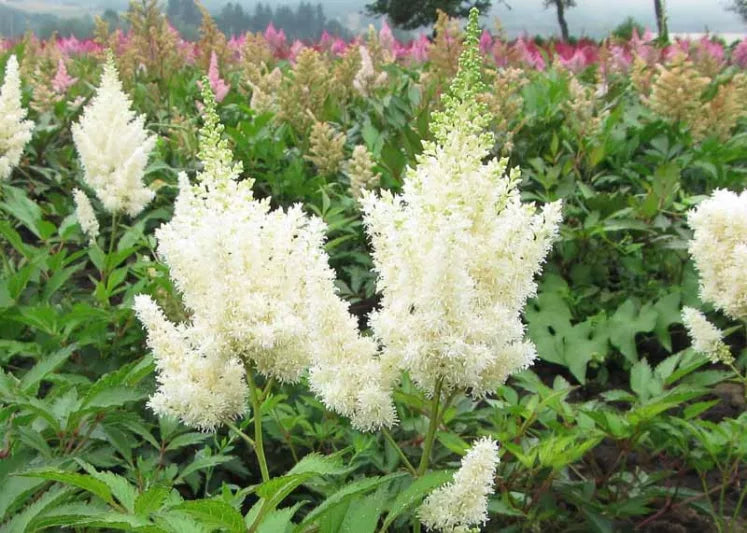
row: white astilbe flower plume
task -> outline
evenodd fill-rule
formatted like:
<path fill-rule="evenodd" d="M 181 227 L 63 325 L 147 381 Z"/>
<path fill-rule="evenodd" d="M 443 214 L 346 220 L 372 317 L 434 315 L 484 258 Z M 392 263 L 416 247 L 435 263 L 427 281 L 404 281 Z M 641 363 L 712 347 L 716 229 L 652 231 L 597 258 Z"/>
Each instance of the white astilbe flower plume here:
<path fill-rule="evenodd" d="M 15 55 L 11 55 L 7 61 L 6 65 L 3 85 L 0 89 L 0 181 L 8 179 L 13 168 L 17 166 L 20 160 L 24 147 L 32 137 L 33 122 L 25 119 L 27 111 L 21 106 L 21 86 L 18 63 Z"/>
<path fill-rule="evenodd" d="M 107 211 L 114 213 L 123 212 L 136 217 L 154 197 L 154 192 L 143 184 L 142 180 L 149 155 L 155 145 L 155 137 L 149 135 L 144 127 L 145 115 L 136 115 L 131 108 L 131 101 L 123 90 L 111 54 L 105 64 L 100 86 L 90 103 L 86 106 L 79 122 L 72 126 L 73 139 L 84 169 L 84 180 L 93 190 Z"/>
<path fill-rule="evenodd" d="M 536 293 L 535 278 L 556 237 L 561 219 L 561 202 L 550 203 L 539 211 L 534 205 L 521 203 L 518 189 L 519 169 L 506 173 L 507 160 L 488 159 L 494 140 L 485 130 L 490 118 L 484 105 L 475 97 L 484 87 L 480 78 L 477 14 L 471 15 L 467 41 L 460 62 L 460 68 L 448 94 L 444 95 L 445 111 L 433 115 L 432 128 L 436 140 L 425 144 L 416 166 L 407 170 L 401 197 L 384 191 L 380 198 L 370 193 L 363 197 L 364 220 L 373 245 L 373 263 L 378 275 L 377 286 L 382 295 L 381 307 L 369 317 L 374 336 L 383 346 L 382 363 L 405 370 L 420 388 L 430 394 L 441 381 L 444 390 L 469 390 L 477 397 L 493 392 L 509 375 L 530 365 L 535 357 L 534 344 L 525 339 L 521 313 L 527 299 Z"/>
<path fill-rule="evenodd" d="M 176 325 L 169 322 L 148 296 L 137 297 L 135 309 L 148 331 L 148 342 L 155 355 L 158 372 L 159 390 L 150 402 L 155 412 L 178 416 L 187 424 L 207 430 L 243 413 L 246 394 L 244 365 L 283 382 L 295 382 L 314 364 L 312 383 L 329 406 L 352 417 L 361 427 L 372 428 L 393 421 L 393 407 L 382 408 L 378 418 L 358 406 L 358 399 L 377 379 L 364 374 L 370 369 L 356 366 L 369 362 L 376 368 L 374 343 L 360 337 L 354 321 L 334 292 L 334 276 L 324 251 L 325 225 L 319 218 L 305 216 L 299 204 L 285 211 L 270 209 L 269 199 L 257 200 L 252 196 L 253 179 L 238 180 L 242 165 L 235 163 L 224 139 L 208 84 L 203 84 L 205 124 L 200 135 L 200 158 L 204 166 L 193 187 L 183 173 L 180 177 L 180 190 L 172 220 L 157 230 L 158 253 L 169 266 L 171 276 L 190 315 L 190 323 Z M 318 368 L 325 363 L 333 364 L 338 383 L 325 383 L 327 374 Z"/>
<path fill-rule="evenodd" d="M 704 354 L 714 363 L 721 362 L 725 364 L 732 364 L 734 360 L 728 347 L 723 341 L 723 332 L 707 320 L 704 314 L 698 310 L 691 307 L 684 307 L 682 314 L 683 323 L 685 326 L 692 341 L 692 346 L 695 351 Z"/>
<path fill-rule="evenodd" d="M 76 188 L 73 192 L 73 196 L 76 207 L 75 211 L 76 217 L 81 228 L 88 238 L 91 244 L 95 243 L 96 239 L 99 234 L 99 223 L 96 216 L 95 211 L 87 195 L 81 190 Z"/>
<path fill-rule="evenodd" d="M 446 533 L 467 532 L 473 527 L 487 522 L 488 518 L 487 507 L 488 497 L 493 491 L 496 468 L 499 461 L 497 443 L 488 437 L 476 441 L 462 460 L 459 470 L 455 473 L 453 481 L 433 491 L 425 500 L 418 510 L 418 518 L 429 530 L 436 530 Z"/>
<path fill-rule="evenodd" d="M 735 320 L 747 317 L 747 190 L 738 194 L 728 190 L 715 190 L 710 198 L 700 203 L 697 208 L 688 214 L 688 222 L 695 232 L 688 248 L 699 273 L 701 298 Z"/>

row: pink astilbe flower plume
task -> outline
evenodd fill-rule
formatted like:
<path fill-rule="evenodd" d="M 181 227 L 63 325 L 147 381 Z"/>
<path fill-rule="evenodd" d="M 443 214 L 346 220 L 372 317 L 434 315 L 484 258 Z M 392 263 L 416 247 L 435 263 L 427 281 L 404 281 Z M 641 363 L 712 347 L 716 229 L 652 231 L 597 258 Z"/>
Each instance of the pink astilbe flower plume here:
<path fill-rule="evenodd" d="M 220 76 L 217 56 L 214 50 L 211 54 L 210 64 L 208 72 L 208 77 L 211 88 L 215 96 L 216 102 L 221 102 L 225 97 L 230 89 L 230 87 Z"/>
<path fill-rule="evenodd" d="M 71 77 L 68 73 L 64 60 L 59 58 L 57 71 L 52 81 L 52 86 L 55 92 L 62 94 L 66 93 L 69 88 L 77 82 L 78 78 Z"/>

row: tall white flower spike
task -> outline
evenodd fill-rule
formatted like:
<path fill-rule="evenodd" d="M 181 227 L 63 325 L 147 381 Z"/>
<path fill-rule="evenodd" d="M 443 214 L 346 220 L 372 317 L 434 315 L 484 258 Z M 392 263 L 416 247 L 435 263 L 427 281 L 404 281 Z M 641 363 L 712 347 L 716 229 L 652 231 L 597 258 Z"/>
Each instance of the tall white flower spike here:
<path fill-rule="evenodd" d="M 391 382 L 377 377 L 376 344 L 360 336 L 355 321 L 334 291 L 334 276 L 324 250 L 325 226 L 319 218 L 305 216 L 299 204 L 285 211 L 270 209 L 269 199 L 257 200 L 252 196 L 252 179 L 239 180 L 241 165 L 233 162 L 215 111 L 215 101 L 207 83 L 203 85 L 205 123 L 200 135 L 200 158 L 204 166 L 193 186 L 183 173 L 173 219 L 156 231 L 159 254 L 167 264 L 190 318 L 188 323 L 172 324 L 148 296 L 137 296 L 134 309 L 148 331 L 148 341 L 156 359 L 159 388 L 149 403 L 157 413 L 177 416 L 187 424 L 208 430 L 244 413 L 246 396 L 245 367 L 283 382 L 295 382 L 311 367 L 311 384 L 329 407 L 349 416 L 358 427 L 368 429 L 394 422 L 394 409 L 387 391 L 380 391 L 376 384 Z M 376 405 L 366 399 L 376 397 Z"/>
<path fill-rule="evenodd" d="M 511 374 L 530 365 L 535 357 L 535 346 L 525 338 L 520 315 L 527 299 L 536 293 L 535 277 L 557 236 L 561 215 L 561 202 L 550 203 L 542 209 L 519 201 L 519 171 L 515 168 L 506 173 L 507 161 L 488 157 L 495 139 L 486 129 L 490 118 L 486 107 L 475 98 L 484 88 L 480 75 L 479 32 L 476 10 L 471 16 L 459 71 L 443 100 L 445 111 L 433 114 L 434 142 L 426 142 L 415 167 L 407 170 L 402 194 L 363 195 L 364 220 L 372 242 L 374 267 L 378 275 L 377 286 L 382 295 L 381 307 L 369 317 L 374 336 L 383 347 L 382 364 L 407 371 L 416 384 L 429 395 L 440 381 L 444 391 L 467 390 L 477 397 L 493 392 Z"/>
<path fill-rule="evenodd" d="M 6 64 L 4 80 L 0 93 L 0 181 L 9 179 L 12 169 L 18 165 L 25 146 L 32 137 L 33 122 L 25 119 L 27 112 L 21 105 L 21 86 L 18 62 L 15 55 L 11 55 Z"/>
<path fill-rule="evenodd" d="M 107 211 L 114 213 L 125 213 L 133 217 L 138 215 L 153 198 L 155 193 L 142 182 L 149 155 L 155 146 L 156 138 L 148 134 L 144 127 L 145 116 L 135 114 L 131 107 L 132 103 L 123 90 L 113 59 L 110 54 L 105 65 L 100 85 L 91 102 L 87 105 L 79 122 L 72 126 L 73 139 L 84 169 L 84 180 L 95 193 Z"/>

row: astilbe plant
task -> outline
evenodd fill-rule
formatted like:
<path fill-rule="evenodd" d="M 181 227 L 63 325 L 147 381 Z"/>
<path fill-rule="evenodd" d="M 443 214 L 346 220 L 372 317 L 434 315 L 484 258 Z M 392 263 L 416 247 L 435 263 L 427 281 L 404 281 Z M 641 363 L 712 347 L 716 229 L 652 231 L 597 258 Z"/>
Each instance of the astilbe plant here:
<path fill-rule="evenodd" d="M 150 153 L 155 145 L 156 139 L 144 129 L 145 116 L 134 114 L 131 101 L 124 91 L 111 54 L 105 65 L 100 85 L 91 101 L 84 110 L 79 122 L 72 126 L 72 136 L 84 170 L 83 181 L 92 189 L 107 211 L 116 216 L 123 213 L 136 217 L 154 197 L 155 193 L 142 182 Z"/>
<path fill-rule="evenodd" d="M 215 110 L 215 98 L 203 81 L 204 123 L 199 140 L 202 167 L 193 186 L 183 173 L 173 219 L 156 231 L 159 256 L 164 260 L 190 318 L 184 323 L 172 323 L 150 296 L 138 295 L 134 305 L 156 359 L 158 387 L 149 404 L 157 414 L 176 416 L 188 425 L 207 431 L 224 424 L 242 435 L 256 452 L 264 482 L 270 478 L 264 454 L 260 409 L 263 392 L 256 378 L 264 377 L 264 391 L 270 390 L 273 381 L 296 382 L 307 372 L 309 385 L 329 409 L 351 419 L 354 429 L 383 432 L 414 477 L 427 473 L 434 439 L 450 397 L 464 391 L 478 399 L 492 393 L 509 375 L 532 364 L 536 349 L 525 337 L 520 315 L 527 298 L 537 290 L 534 278 L 557 235 L 562 204 L 550 203 L 542 210 L 520 202 L 517 169 L 506 174 L 507 161 L 489 158 L 495 137 L 485 131 L 492 117 L 476 97 L 482 90 L 478 18 L 476 9 L 471 15 L 458 74 L 443 99 L 444 110 L 433 114 L 434 141 L 424 142 L 424 151 L 406 174 L 402 195 L 364 193 L 364 221 L 372 240 L 382 306 L 369 316 L 373 336 L 360 335 L 357 322 L 335 291 L 335 279 L 324 250 L 325 226 L 320 219 L 305 215 L 299 206 L 271 211 L 268 199 L 258 200 L 252 194 L 253 179 L 241 179 L 242 165 L 233 162 Z M 430 529 L 461 532 L 484 521 L 498 458 L 496 442 L 483 438 L 469 451 L 453 481 L 430 495 L 419 516 Z M 430 401 L 429 426 L 418 468 L 413 466 L 388 430 L 398 421 L 392 394 L 404 371 Z M 254 440 L 243 434 L 231 421 L 244 415 L 248 398 L 254 412 Z M 456 502 L 455 508 L 443 508 L 446 502 Z"/>
<path fill-rule="evenodd" d="M 33 122 L 25 119 L 27 111 L 22 107 L 21 96 L 21 86 L 18 63 L 15 55 L 11 55 L 6 64 L 4 80 L 0 93 L 0 181 L 9 179 L 13 168 L 18 165 L 25 146 L 32 137 Z"/>
<path fill-rule="evenodd" d="M 208 431 L 244 414 L 248 394 L 257 413 L 258 395 L 254 372 L 281 382 L 297 382 L 310 367 L 312 388 L 323 389 L 325 402 L 349 417 L 359 428 L 368 429 L 393 422 L 394 412 L 389 396 L 379 388 L 387 380 L 379 379 L 374 342 L 359 335 L 355 319 L 348 313 L 346 304 L 334 294 L 334 276 L 323 248 L 326 228 L 319 218 L 305 216 L 299 204 L 286 210 L 270 210 L 269 200 L 254 199 L 251 179 L 239 180 L 242 165 L 233 162 L 215 111 L 215 100 L 207 84 L 203 84 L 205 124 L 200 135 L 200 159 L 204 165 L 192 186 L 185 174 L 180 174 L 180 192 L 172 220 L 157 231 L 158 253 L 166 263 L 191 318 L 188 323 L 172 324 L 149 296 L 137 296 L 135 310 L 148 331 L 148 342 L 156 358 L 159 386 L 149 405 L 159 414 L 177 416 L 188 425 Z M 255 441 L 265 480 L 268 472 L 261 449 L 261 428 L 256 428 Z"/>
<path fill-rule="evenodd" d="M 688 214 L 688 221 L 695 233 L 689 245 L 689 250 L 699 274 L 700 299 L 711 305 L 731 319 L 741 321 L 747 326 L 747 190 L 738 194 L 728 190 L 718 189 Z M 747 398 L 747 376 L 742 375 L 735 365 L 735 360 L 724 340 L 724 333 L 709 321 L 703 313 L 691 307 L 684 307 L 682 315 L 683 322 L 692 340 L 692 346 L 695 351 L 705 354 L 712 362 L 726 364 L 743 381 Z"/>

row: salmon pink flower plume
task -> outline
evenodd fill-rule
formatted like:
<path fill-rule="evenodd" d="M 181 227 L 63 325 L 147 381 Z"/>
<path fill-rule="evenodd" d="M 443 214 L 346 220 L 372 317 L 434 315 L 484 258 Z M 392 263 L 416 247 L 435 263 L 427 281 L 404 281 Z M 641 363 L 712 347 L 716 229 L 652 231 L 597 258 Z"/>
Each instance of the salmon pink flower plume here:
<path fill-rule="evenodd" d="M 491 35 L 487 30 L 483 30 L 479 41 L 480 51 L 483 55 L 489 54 L 492 49 L 493 45 L 493 39 Z"/>
<path fill-rule="evenodd" d="M 389 25 L 384 21 L 381 28 L 379 32 L 379 42 L 383 49 L 388 51 L 394 53 L 396 40 Z"/>
<path fill-rule="evenodd" d="M 531 41 L 526 40 L 525 38 L 521 37 L 515 42 L 514 47 L 522 61 L 534 68 L 541 71 L 545 69 L 546 63 L 544 58 L 535 44 Z"/>
<path fill-rule="evenodd" d="M 292 44 L 289 49 L 288 58 L 293 64 L 296 58 L 305 47 L 305 45 L 301 41 L 297 39 Z"/>
<path fill-rule="evenodd" d="M 331 53 L 336 56 L 342 56 L 347 49 L 347 43 L 343 39 L 339 38 L 335 38 L 335 39 L 330 48 Z"/>
<path fill-rule="evenodd" d="M 66 93 L 69 88 L 77 82 L 78 78 L 69 76 L 64 60 L 59 58 L 57 71 L 52 81 L 52 86 L 55 92 L 62 94 Z"/>
<path fill-rule="evenodd" d="M 272 50 L 275 57 L 284 58 L 287 56 L 287 49 L 286 36 L 283 29 L 277 30 L 270 21 L 264 33 L 265 40 L 266 40 Z"/>
<path fill-rule="evenodd" d="M 225 97 L 229 91 L 230 87 L 220 76 L 217 56 L 214 50 L 211 54 L 210 63 L 208 73 L 208 78 L 217 102 L 221 102 Z"/>
<path fill-rule="evenodd" d="M 430 41 L 426 35 L 421 33 L 418 39 L 411 42 L 409 49 L 409 54 L 412 59 L 418 62 L 423 62 L 427 61 L 428 57 L 428 51 L 431 45 Z"/>
<path fill-rule="evenodd" d="M 733 51 L 732 56 L 732 62 L 741 68 L 747 68 L 747 36 L 742 41 L 737 44 Z"/>

